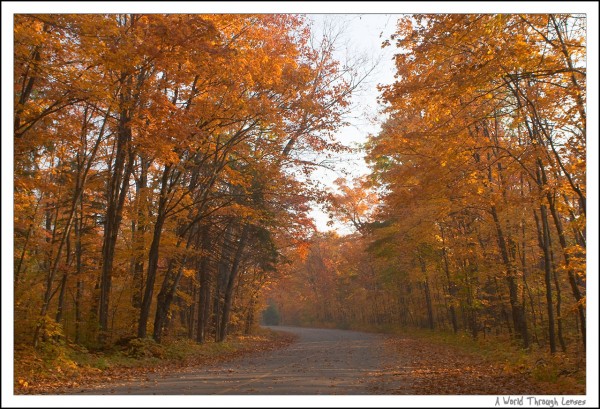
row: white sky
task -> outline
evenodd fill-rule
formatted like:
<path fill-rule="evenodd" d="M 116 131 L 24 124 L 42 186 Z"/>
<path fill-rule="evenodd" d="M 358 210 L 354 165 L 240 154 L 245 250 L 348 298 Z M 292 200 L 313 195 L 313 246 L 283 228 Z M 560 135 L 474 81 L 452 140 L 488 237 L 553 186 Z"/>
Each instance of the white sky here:
<path fill-rule="evenodd" d="M 378 92 L 376 88 L 378 84 L 388 84 L 393 82 L 395 69 L 392 58 L 394 54 L 393 47 L 381 48 L 381 43 L 391 35 L 395 30 L 398 14 L 313 14 L 308 17 L 313 21 L 313 30 L 318 37 L 324 24 L 333 24 L 342 30 L 342 34 L 338 43 L 336 58 L 341 61 L 345 60 L 347 53 L 365 57 L 364 69 L 375 67 L 353 96 L 351 113 L 348 118 L 350 125 L 341 128 L 336 135 L 337 139 L 345 145 L 353 147 L 366 142 L 368 135 L 378 133 L 381 120 L 378 114 L 379 108 L 377 102 Z M 369 170 L 362 155 L 339 154 L 334 165 L 335 171 L 321 168 L 314 172 L 313 178 L 320 181 L 326 187 L 334 188 L 333 181 L 341 177 L 351 179 L 367 174 Z M 326 226 L 329 218 L 320 208 L 314 207 L 311 214 L 319 231 L 336 230 L 346 233 L 351 231 L 350 227 L 337 224 Z"/>
<path fill-rule="evenodd" d="M 260 396 L 190 396 L 186 397 L 154 396 L 150 397 L 136 396 L 13 396 L 13 332 L 14 322 L 11 318 L 13 302 L 13 233 L 12 182 L 13 164 L 12 123 L 13 119 L 12 42 L 13 13 L 102 13 L 107 12 L 232 13 L 380 13 L 358 18 L 337 14 L 336 18 L 347 21 L 350 28 L 346 35 L 356 50 L 364 50 L 376 56 L 380 53 L 378 33 L 384 31 L 384 39 L 393 27 L 393 17 L 389 22 L 385 13 L 587 13 L 588 22 L 588 111 L 598 113 L 598 7 L 596 2 L 406 2 L 402 1 L 374 2 L 192 2 L 96 2 L 80 1 L 76 2 L 2 2 L 2 132 L 2 304 L 3 310 L 2 331 L 2 406 L 21 407 L 104 407 L 108 406 L 157 407 L 214 407 L 225 406 L 258 407 L 305 406 L 322 407 L 397 407 L 401 406 L 426 407 L 493 407 L 497 396 L 487 396 L 308 396 L 274 397 L 267 399 Z M 585 407 L 598 407 L 598 360 L 598 255 L 592 251 L 588 256 L 588 298 L 587 303 L 589 348 L 587 352 L 587 396 L 574 398 L 585 399 Z M 588 120 L 588 180 L 587 193 L 592 211 L 588 216 L 588 241 L 592 249 L 598 249 L 598 115 L 589 115 Z M 380 71 L 373 80 L 372 90 L 361 96 L 357 104 L 368 112 L 376 112 L 374 84 L 390 82 L 392 78 L 384 59 L 380 65 Z M 353 127 L 341 129 L 337 137 L 346 142 L 362 142 L 368 133 L 376 131 L 376 127 L 361 120 Z M 359 159 L 347 163 L 358 174 L 366 171 Z M 318 226 L 323 229 L 326 218 L 315 211 Z M 323 181 L 337 177 L 322 175 Z M 314 14 L 315 20 L 322 18 Z"/>

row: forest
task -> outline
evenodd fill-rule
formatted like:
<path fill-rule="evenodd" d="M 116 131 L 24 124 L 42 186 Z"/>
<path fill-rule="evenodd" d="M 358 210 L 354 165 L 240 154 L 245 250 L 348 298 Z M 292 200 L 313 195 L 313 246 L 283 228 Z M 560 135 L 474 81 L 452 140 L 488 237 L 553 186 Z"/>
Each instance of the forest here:
<path fill-rule="evenodd" d="M 338 190 L 328 195 L 328 208 L 333 218 L 353 226 L 355 233 L 346 237 L 330 233 L 315 235 L 295 257 L 281 287 L 273 296 L 284 320 L 301 324 L 390 325 L 468 332 L 473 338 L 491 336 L 508 337 L 526 350 L 533 344 L 550 352 L 585 351 L 586 335 L 586 121 L 585 18 L 576 16 L 546 15 L 431 15 L 400 18 L 396 35 L 384 44 L 402 50 L 396 54 L 397 82 L 380 88 L 386 119 L 379 134 L 370 136 L 365 149 L 373 173 L 355 181 L 338 180 Z"/>
<path fill-rule="evenodd" d="M 381 131 L 369 136 L 362 149 L 371 173 L 354 180 L 339 179 L 329 191 L 317 190 L 306 178 L 319 164 L 311 153 L 337 153 L 349 149 L 334 136 L 347 120 L 353 93 L 365 78 L 360 66 L 336 59 L 336 36 L 328 32 L 316 37 L 304 16 L 289 14 L 17 14 L 14 23 L 14 343 L 38 349 L 47 343 L 64 342 L 98 350 L 135 339 L 188 339 L 198 343 L 225 341 L 230 334 L 250 334 L 256 329 L 267 306 L 281 324 L 333 328 L 416 328 L 506 340 L 517 348 L 584 357 L 586 344 L 586 18 L 582 15 L 453 14 L 401 15 L 391 38 L 382 39 L 382 46 L 395 48 L 395 82 L 379 85 Z M 326 208 L 334 225 L 351 226 L 353 233 L 318 232 L 308 213 L 317 203 Z"/>

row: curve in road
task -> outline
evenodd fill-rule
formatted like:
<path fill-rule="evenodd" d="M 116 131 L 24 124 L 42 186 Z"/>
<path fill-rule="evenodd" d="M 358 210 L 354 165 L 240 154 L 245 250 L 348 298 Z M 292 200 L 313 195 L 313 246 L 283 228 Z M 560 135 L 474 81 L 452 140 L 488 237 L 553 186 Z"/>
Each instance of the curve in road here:
<path fill-rule="evenodd" d="M 342 330 L 284 327 L 268 327 L 274 330 L 293 333 L 298 337 L 297 341 L 286 348 L 235 360 L 212 367 L 188 368 L 174 374 L 153 376 L 142 382 L 105 385 L 99 388 L 80 391 L 84 394 L 165 395 L 243 395 L 247 394 L 260 395 L 347 395 L 386 394 L 393 390 L 397 390 L 398 385 L 387 384 L 383 368 L 389 359 L 384 348 L 384 335 Z"/>

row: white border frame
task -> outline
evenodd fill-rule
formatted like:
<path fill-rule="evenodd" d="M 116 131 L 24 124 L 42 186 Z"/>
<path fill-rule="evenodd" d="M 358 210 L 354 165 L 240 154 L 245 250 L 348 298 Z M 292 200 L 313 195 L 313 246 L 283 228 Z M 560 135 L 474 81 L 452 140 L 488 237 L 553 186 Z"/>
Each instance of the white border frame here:
<path fill-rule="evenodd" d="M 496 396 L 463 395 L 423 396 L 277 396 L 273 397 L 255 396 L 87 396 L 41 396 L 13 395 L 13 283 L 12 279 L 13 263 L 13 144 L 12 138 L 13 110 L 13 52 L 13 15 L 20 13 L 50 13 L 54 12 L 87 13 L 152 12 L 183 13 L 338 13 L 341 9 L 346 14 L 360 13 L 387 14 L 434 13 L 586 13 L 588 21 L 587 111 L 594 114 L 588 116 L 587 175 L 588 209 L 592 210 L 587 218 L 589 248 L 587 270 L 592 273 L 587 275 L 587 309 L 588 317 L 587 384 L 586 407 L 598 407 L 598 256 L 594 251 L 598 248 L 598 116 L 598 6 L 596 2 L 354 2 L 87 2 L 2 2 L 2 157 L 1 211 L 2 219 L 2 301 L 3 313 L 2 328 L 2 407 L 104 407 L 108 406 L 149 407 L 216 407 L 229 406 L 252 407 L 335 407 L 388 407 L 409 406 L 478 407 L 495 406 Z M 581 395 L 564 398 L 582 399 Z M 557 395 L 559 404 L 563 396 Z"/>

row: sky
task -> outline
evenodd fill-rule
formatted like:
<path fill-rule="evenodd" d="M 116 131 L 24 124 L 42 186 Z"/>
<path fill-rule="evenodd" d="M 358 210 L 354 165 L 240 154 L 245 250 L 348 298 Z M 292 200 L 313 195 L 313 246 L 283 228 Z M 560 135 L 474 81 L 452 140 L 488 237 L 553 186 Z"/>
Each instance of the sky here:
<path fill-rule="evenodd" d="M 364 58 L 363 70 L 372 70 L 353 95 L 350 113 L 347 117 L 349 125 L 339 129 L 335 136 L 338 141 L 349 147 L 355 147 L 366 142 L 369 134 L 376 134 L 379 130 L 381 122 L 377 100 L 379 94 L 377 84 L 389 84 L 393 82 L 395 70 L 393 60 L 394 51 L 392 47 L 381 48 L 381 43 L 395 31 L 396 22 L 400 14 L 312 14 L 307 17 L 313 22 L 313 32 L 320 37 L 324 25 L 332 24 L 341 30 L 335 57 L 340 61 L 345 61 L 348 53 Z M 356 178 L 369 173 L 369 168 L 363 158 L 364 152 L 356 154 L 339 154 L 334 161 L 333 170 L 321 168 L 313 173 L 313 179 L 320 181 L 325 188 L 335 189 L 334 182 L 337 178 L 345 177 L 351 185 L 351 179 Z M 316 205 L 310 214 L 314 218 L 316 227 L 320 231 L 336 230 L 341 233 L 349 233 L 353 230 L 348 226 L 337 223 L 328 226 L 329 216 Z"/>

